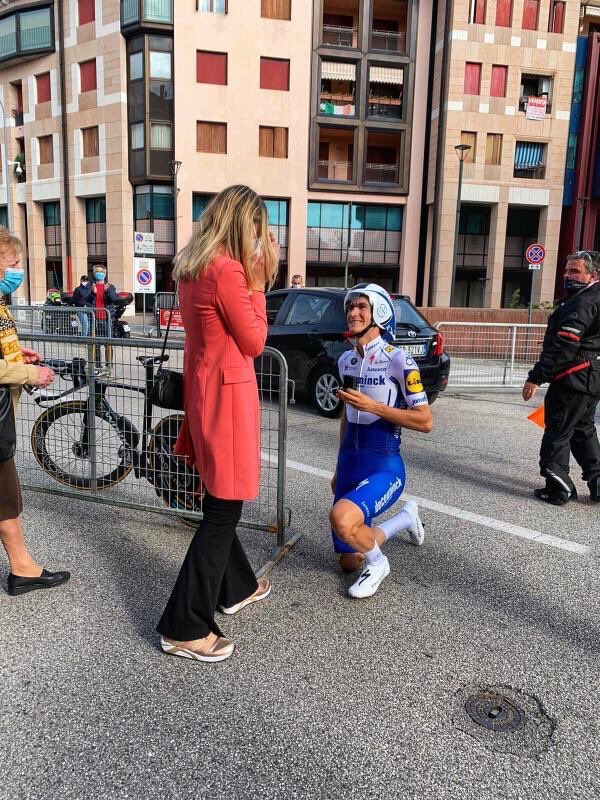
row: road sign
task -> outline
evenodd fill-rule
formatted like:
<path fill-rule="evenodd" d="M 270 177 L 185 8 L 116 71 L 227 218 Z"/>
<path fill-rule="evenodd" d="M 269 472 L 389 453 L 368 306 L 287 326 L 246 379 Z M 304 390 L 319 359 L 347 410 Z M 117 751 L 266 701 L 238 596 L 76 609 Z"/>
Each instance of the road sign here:
<path fill-rule="evenodd" d="M 134 254 L 147 254 L 151 255 L 154 254 L 155 241 L 154 240 L 154 233 L 134 232 Z"/>
<path fill-rule="evenodd" d="M 532 271 L 537 271 L 541 269 L 542 265 L 542 264 L 529 263 L 528 266 L 529 270 Z"/>
<path fill-rule="evenodd" d="M 540 264 L 544 262 L 546 253 L 545 249 L 543 245 L 539 243 L 535 243 L 528 246 L 525 252 L 525 257 L 529 264 Z"/>
<path fill-rule="evenodd" d="M 147 258 L 134 258 L 134 292 L 144 294 L 152 294 L 156 292 L 156 284 L 155 259 Z"/>

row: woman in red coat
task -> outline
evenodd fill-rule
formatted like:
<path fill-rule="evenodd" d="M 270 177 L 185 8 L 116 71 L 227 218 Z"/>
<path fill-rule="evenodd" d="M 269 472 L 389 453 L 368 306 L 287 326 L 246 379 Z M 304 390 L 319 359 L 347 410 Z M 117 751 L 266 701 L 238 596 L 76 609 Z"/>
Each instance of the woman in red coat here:
<path fill-rule="evenodd" d="M 235 644 L 224 637 L 214 618 L 217 606 L 228 615 L 270 594 L 270 582 L 263 577 L 258 583 L 235 531 L 241 515 L 243 501 L 256 499 L 259 491 L 260 457 L 260 408 L 253 359 L 263 352 L 267 333 L 264 287 L 272 284 L 277 270 L 278 248 L 269 235 L 266 208 L 259 196 L 246 186 L 233 186 L 218 194 L 202 214 L 200 228 L 177 257 L 173 277 L 179 281 L 179 303 L 186 336 L 184 359 L 185 419 L 174 452 L 193 461 L 204 483 L 203 519 L 191 543 L 174 588 L 158 626 L 163 652 L 202 661 L 219 661 L 231 656 Z"/>

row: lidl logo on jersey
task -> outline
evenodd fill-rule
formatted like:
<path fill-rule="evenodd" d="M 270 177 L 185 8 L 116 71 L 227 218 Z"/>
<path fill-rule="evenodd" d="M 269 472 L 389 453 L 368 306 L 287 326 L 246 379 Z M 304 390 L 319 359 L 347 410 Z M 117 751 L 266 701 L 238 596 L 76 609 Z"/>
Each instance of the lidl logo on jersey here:
<path fill-rule="evenodd" d="M 420 393 L 424 391 L 419 371 L 416 369 L 412 370 L 404 370 L 405 382 L 406 390 L 412 394 Z"/>

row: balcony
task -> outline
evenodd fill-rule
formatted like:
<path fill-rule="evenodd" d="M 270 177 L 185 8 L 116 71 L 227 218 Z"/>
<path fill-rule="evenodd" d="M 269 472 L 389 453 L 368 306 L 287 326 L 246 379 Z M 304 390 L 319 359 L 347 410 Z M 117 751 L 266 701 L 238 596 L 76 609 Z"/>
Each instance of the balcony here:
<path fill-rule="evenodd" d="M 383 133 L 368 131 L 366 160 L 364 172 L 364 179 L 365 183 L 389 184 L 399 184 L 399 175 L 401 144 L 400 134 Z"/>
<path fill-rule="evenodd" d="M 359 4 L 358 0 L 325 0 L 324 4 L 321 41 L 322 45 L 335 47 L 354 48 L 358 47 L 358 34 Z"/>
<path fill-rule="evenodd" d="M 388 183 L 398 183 L 398 165 L 371 163 L 367 162 L 365 165 L 365 182 Z"/>
<path fill-rule="evenodd" d="M 368 115 L 388 119 L 403 119 L 403 92 L 404 72 L 403 68 L 374 65 L 369 66 L 369 84 Z"/>
<path fill-rule="evenodd" d="M 27 11 L 18 11 L 0 19 L 0 61 L 20 60 L 31 55 L 54 51 L 53 18 L 51 9 L 46 8 Z"/>
<path fill-rule="evenodd" d="M 354 130 L 347 131 L 338 129 L 319 128 L 319 145 L 317 165 L 317 181 L 328 181 L 349 182 L 353 180 L 353 162 Z"/>
<path fill-rule="evenodd" d="M 513 177 L 517 178 L 532 179 L 545 179 L 545 174 L 547 144 L 536 142 L 523 142 L 517 141 L 515 149 Z"/>
<path fill-rule="evenodd" d="M 356 70 L 355 64 L 322 60 L 321 65 L 321 87 L 319 113 L 323 115 L 344 116 L 354 116 L 356 112 L 355 102 Z"/>
<path fill-rule="evenodd" d="M 408 0 L 374 0 L 370 44 L 370 49 L 394 53 L 407 53 Z"/>

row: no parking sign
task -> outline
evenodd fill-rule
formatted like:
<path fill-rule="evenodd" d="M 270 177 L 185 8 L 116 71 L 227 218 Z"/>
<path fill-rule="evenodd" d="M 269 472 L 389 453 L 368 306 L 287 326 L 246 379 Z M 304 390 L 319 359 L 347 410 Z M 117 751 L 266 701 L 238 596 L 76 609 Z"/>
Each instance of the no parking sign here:
<path fill-rule="evenodd" d="M 156 291 L 156 280 L 155 259 L 145 258 L 134 258 L 134 292 L 144 294 L 154 294 Z"/>

